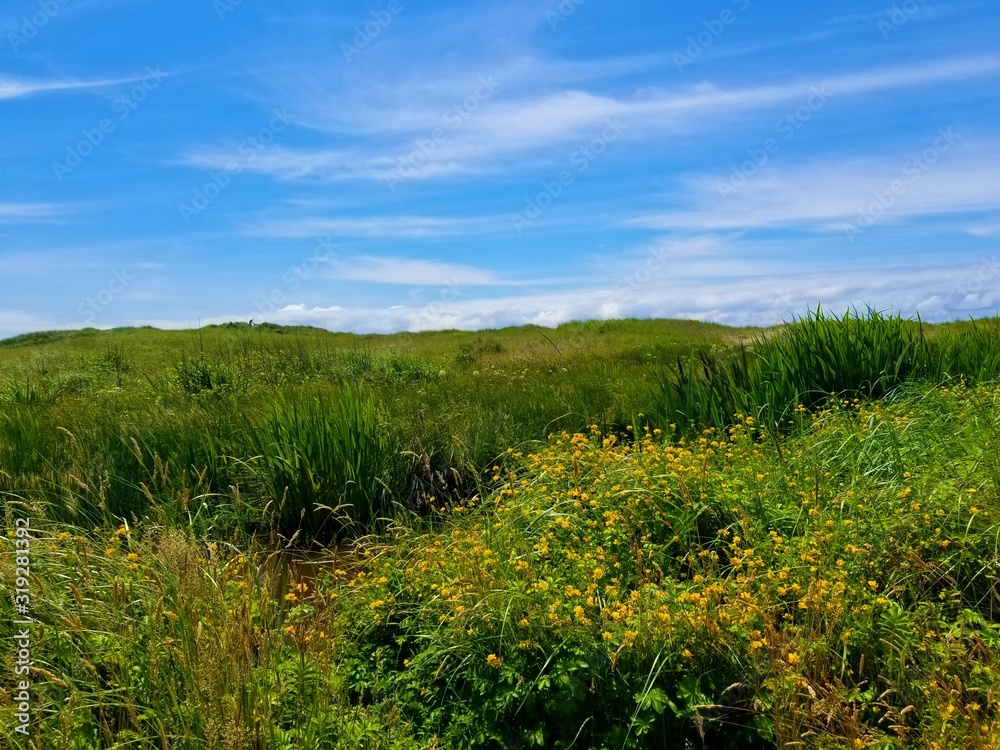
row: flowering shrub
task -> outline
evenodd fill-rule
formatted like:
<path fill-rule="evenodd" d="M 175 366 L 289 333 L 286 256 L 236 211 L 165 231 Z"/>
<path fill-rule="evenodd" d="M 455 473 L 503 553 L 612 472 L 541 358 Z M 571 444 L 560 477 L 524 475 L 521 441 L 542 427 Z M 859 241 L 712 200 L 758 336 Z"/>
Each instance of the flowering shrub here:
<path fill-rule="evenodd" d="M 814 417 L 803 416 L 802 436 L 776 444 L 747 418 L 722 435 L 713 429 L 674 445 L 649 430 L 632 441 L 599 434 L 558 434 L 505 477 L 497 494 L 471 506 L 455 507 L 449 524 L 431 530 L 400 528 L 391 543 L 369 549 L 365 574 L 352 581 L 340 622 L 349 635 L 341 641 L 351 690 L 394 700 L 407 719 L 456 746 L 621 747 L 671 746 L 678 736 L 713 747 L 793 746 L 830 747 L 996 747 L 1000 742 L 994 671 L 1000 640 L 996 556 L 997 476 L 982 463 L 994 437 L 970 419 L 996 424 L 1000 389 L 942 389 L 889 404 L 838 403 Z"/>

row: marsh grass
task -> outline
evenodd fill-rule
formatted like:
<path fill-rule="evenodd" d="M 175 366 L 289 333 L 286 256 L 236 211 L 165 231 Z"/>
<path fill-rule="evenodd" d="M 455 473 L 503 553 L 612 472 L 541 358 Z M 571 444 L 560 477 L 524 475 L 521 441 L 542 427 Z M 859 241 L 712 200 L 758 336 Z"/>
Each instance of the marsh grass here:
<path fill-rule="evenodd" d="M 734 415 L 751 415 L 771 429 L 787 424 L 797 408 L 816 409 L 833 397 L 850 400 L 856 398 L 883 398 L 907 382 L 918 379 L 929 382 L 988 381 L 1000 377 L 1000 339 L 996 322 L 978 322 L 931 337 L 923 323 L 869 309 L 862 313 L 850 310 L 841 317 L 830 316 L 818 308 L 815 313 L 755 337 L 752 342 L 719 358 L 703 352 L 677 362 L 677 369 L 660 375 L 659 415 L 662 423 L 680 424 L 682 429 L 692 426 L 710 425 L 721 428 L 731 423 Z"/>
<path fill-rule="evenodd" d="M 138 330 L 35 335 L 0 343 L 0 506 L 9 536 L 15 516 L 33 519 L 34 719 L 46 747 L 73 748 L 597 748 L 696 747 L 719 748 L 994 748 L 1000 745 L 1000 395 L 1000 337 L 995 320 L 937 327 L 871 312 L 833 318 L 821 313 L 771 331 L 737 331 L 687 322 L 631 321 L 572 324 L 539 336 L 535 329 L 354 338 L 303 329 L 216 327 L 193 334 Z M 0 705 L 9 699 L 13 610 L 4 597 L 0 618 L 7 667 L 0 676 Z M 317 567 L 306 579 L 277 563 L 304 550 Z M 13 545 L 1 539 L 0 581 L 15 581 Z M 11 713 L 0 709 L 0 738 L 13 738 Z M 327 560 L 316 543 L 341 542 Z"/>
<path fill-rule="evenodd" d="M 369 701 L 352 702 L 344 691 L 336 662 L 331 658 L 329 614 L 317 615 L 318 595 L 301 589 L 299 604 L 271 595 L 276 585 L 269 570 L 259 577 L 254 561 L 262 554 L 198 542 L 182 529 L 148 526 L 140 533 L 123 526 L 94 537 L 71 527 L 49 526 L 34 542 L 39 574 L 36 578 L 36 670 L 34 674 L 35 728 L 47 747 L 85 748 L 138 747 L 298 748 L 417 747 L 405 741 L 406 729 L 388 706 Z M 0 717 L 0 736 L 14 743 L 10 714 Z M 343 589 L 343 583 L 329 577 L 324 597 Z M 0 575 L 13 575 L 6 554 L 0 561 Z"/>
<path fill-rule="evenodd" d="M 301 528 L 311 537 L 329 537 L 346 525 L 355 525 L 364 530 L 372 529 L 390 514 L 393 499 L 402 496 L 399 450 L 381 421 L 375 398 L 365 390 L 345 383 L 331 391 L 316 395 L 289 395 L 279 402 L 262 419 L 260 425 L 248 424 L 249 439 L 263 463 L 270 502 L 276 506 L 278 523 L 282 529 Z"/>

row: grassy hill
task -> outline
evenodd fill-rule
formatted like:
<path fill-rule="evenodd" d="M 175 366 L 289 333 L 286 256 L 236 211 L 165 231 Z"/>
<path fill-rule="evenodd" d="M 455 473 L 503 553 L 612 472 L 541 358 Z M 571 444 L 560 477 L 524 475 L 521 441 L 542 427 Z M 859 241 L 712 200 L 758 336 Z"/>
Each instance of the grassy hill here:
<path fill-rule="evenodd" d="M 248 748 L 689 747 L 735 748 L 996 747 L 999 743 L 1000 539 L 1000 337 L 995 320 L 934 326 L 869 314 L 833 319 L 820 315 L 766 332 L 682 321 L 616 321 L 485 331 L 356 336 L 306 328 L 230 325 L 187 331 L 129 329 L 31 334 L 0 342 L 0 503 L 8 532 L 0 567 L 5 587 L 30 591 L 33 722 L 50 747 Z M 8 596 L 0 625 L 7 665 L 0 678 L 3 703 L 16 694 L 16 614 Z M 31 575 L 18 572 L 17 541 L 29 538 Z M 19 742 L 12 713 L 0 713 L 0 735 Z"/>

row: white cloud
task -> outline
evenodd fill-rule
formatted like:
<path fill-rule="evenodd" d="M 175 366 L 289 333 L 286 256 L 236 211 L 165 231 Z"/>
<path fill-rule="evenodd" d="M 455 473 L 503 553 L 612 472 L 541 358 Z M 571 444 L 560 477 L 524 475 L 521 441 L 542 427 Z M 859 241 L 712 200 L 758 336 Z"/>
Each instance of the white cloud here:
<path fill-rule="evenodd" d="M 19 98 L 44 93 L 92 89 L 136 81 L 141 78 L 128 78 L 87 81 L 61 80 L 44 81 L 21 79 L 0 75 L 0 100 Z"/>
<path fill-rule="evenodd" d="M 899 223 L 915 218 L 959 214 L 1000 209 L 1000 182 L 996 178 L 996 167 L 990 155 L 1000 154 L 1000 141 L 964 141 L 960 136 L 952 147 L 935 155 L 933 163 L 923 161 L 924 148 L 932 148 L 938 134 L 929 133 L 925 143 L 890 155 L 850 160 L 831 157 L 793 166 L 767 166 L 737 189 L 732 189 L 730 174 L 700 175 L 685 179 L 680 190 L 670 197 L 673 208 L 650 213 L 628 222 L 633 225 L 661 230 L 692 231 L 779 228 L 802 228 L 814 231 L 844 231 L 847 226 L 857 226 L 861 216 L 878 203 L 886 207 L 877 220 L 878 224 Z M 901 189 L 893 192 L 894 183 Z"/>
<path fill-rule="evenodd" d="M 380 217 L 345 218 L 302 218 L 270 220 L 248 227 L 246 232 L 254 236 L 276 238 L 309 238 L 323 236 L 369 238 L 422 238 L 474 234 L 482 231 L 485 221 L 478 219 L 446 218 L 420 216 L 386 216 Z"/>
<path fill-rule="evenodd" d="M 0 309 L 0 338 L 6 338 L 24 333 L 45 330 L 52 330 L 66 325 L 58 323 L 54 319 L 20 311 L 6 310 Z"/>
<path fill-rule="evenodd" d="M 993 253 L 956 265 L 920 266 L 878 264 L 878 260 L 844 262 L 832 259 L 811 264 L 807 271 L 778 258 L 766 261 L 742 252 L 732 238 L 708 237 L 664 242 L 631 254 L 629 262 L 603 271 L 601 280 L 567 285 L 562 289 L 509 294 L 499 297 L 475 294 L 474 287 L 492 287 L 496 279 L 489 271 L 453 264 L 438 264 L 414 260 L 349 258 L 340 267 L 344 279 L 392 284 L 407 283 L 454 288 L 459 292 L 435 297 L 428 302 L 400 305 L 397 299 L 380 306 L 361 304 L 308 304 L 297 301 L 262 317 L 259 310 L 234 310 L 232 315 L 201 319 L 128 318 L 102 321 L 102 325 L 150 325 L 169 328 L 188 328 L 196 325 L 250 319 L 292 325 L 303 324 L 361 333 L 384 333 L 452 328 L 474 330 L 532 323 L 549 327 L 573 320 L 642 317 L 696 319 L 732 325 L 771 325 L 822 306 L 833 311 L 871 306 L 933 321 L 994 315 L 1000 307 L 1000 258 Z M 15 312 L 0 312 L 0 333 L 7 335 L 45 328 L 79 327 L 79 321 L 58 322 Z"/>
<path fill-rule="evenodd" d="M 328 260 L 333 276 L 338 279 L 398 285 L 429 286 L 457 285 L 464 286 L 498 286 L 511 284 L 487 270 L 456 264 L 407 258 L 361 255 L 342 259 L 336 258 Z"/>
<path fill-rule="evenodd" d="M 969 234 L 976 237 L 989 239 L 996 238 L 1000 238 L 1000 222 L 985 222 L 967 227 L 965 231 Z"/>
<path fill-rule="evenodd" d="M 75 205 L 64 205 L 48 203 L 0 203 L 0 224 L 27 223 L 42 223 L 60 219 L 65 216 L 79 211 L 82 207 Z"/>
<path fill-rule="evenodd" d="M 672 268 L 666 268 L 643 283 L 623 286 L 610 281 L 606 286 L 490 298 L 463 298 L 459 301 L 415 306 L 362 307 L 290 305 L 266 317 L 268 321 L 283 324 L 305 324 L 361 333 L 382 333 L 452 328 L 475 330 L 533 323 L 547 327 L 574 320 L 626 317 L 650 317 L 696 319 L 733 325 L 771 325 L 806 313 L 818 304 L 832 311 L 871 306 L 933 321 L 994 314 L 1000 307 L 1000 262 L 995 256 L 962 266 L 819 269 L 807 272 L 779 272 L 777 264 L 760 266 L 755 276 L 743 274 L 741 269 L 717 268 L 720 275 L 693 283 L 679 283 Z M 211 322 L 247 319 L 245 314 L 215 319 Z"/>
<path fill-rule="evenodd" d="M 578 88 L 580 82 L 552 81 L 560 65 L 540 60 L 506 65 L 495 78 L 498 92 L 479 102 L 458 127 L 451 127 L 442 114 L 474 93 L 480 81 L 465 70 L 426 76 L 416 84 L 412 79 L 380 82 L 346 96 L 334 82 L 312 82 L 291 87 L 298 100 L 293 107 L 303 122 L 351 140 L 350 147 L 303 149 L 276 147 L 246 168 L 281 179 L 307 178 L 381 180 L 400 160 L 418 152 L 436 127 L 442 130 L 445 138 L 427 151 L 411 178 L 417 179 L 467 173 L 487 173 L 522 167 L 527 156 L 534 155 L 544 160 L 564 160 L 565 150 L 597 135 L 610 119 L 618 119 L 627 129 L 629 139 L 644 141 L 739 126 L 741 117 L 801 102 L 817 89 L 836 99 L 983 78 L 1000 72 L 1000 56 L 978 56 L 929 60 L 838 75 L 786 80 L 771 84 L 729 88 L 705 82 L 676 89 L 641 89 L 627 95 L 598 94 Z M 231 147 L 192 148 L 182 162 L 204 168 L 223 168 L 231 159 Z M 538 87 L 537 78 L 553 82 L 547 87 Z"/>

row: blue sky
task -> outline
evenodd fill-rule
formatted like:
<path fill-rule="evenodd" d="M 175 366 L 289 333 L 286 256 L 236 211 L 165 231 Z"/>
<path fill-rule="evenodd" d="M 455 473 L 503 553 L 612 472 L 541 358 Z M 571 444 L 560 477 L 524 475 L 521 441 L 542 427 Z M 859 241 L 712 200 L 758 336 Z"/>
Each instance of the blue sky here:
<path fill-rule="evenodd" d="M 249 318 L 367 332 L 556 323 L 583 318 L 667 316 L 766 325 L 822 304 L 836 309 L 868 304 L 936 320 L 995 314 L 1000 306 L 1000 12 L 996 2 L 855 2 L 796 4 L 749 0 L 655 4 L 630 0 L 463 2 L 397 0 L 345 3 L 249 0 L 7 0 L 0 15 L 0 336 L 40 329 L 149 324 L 173 328 Z"/>

